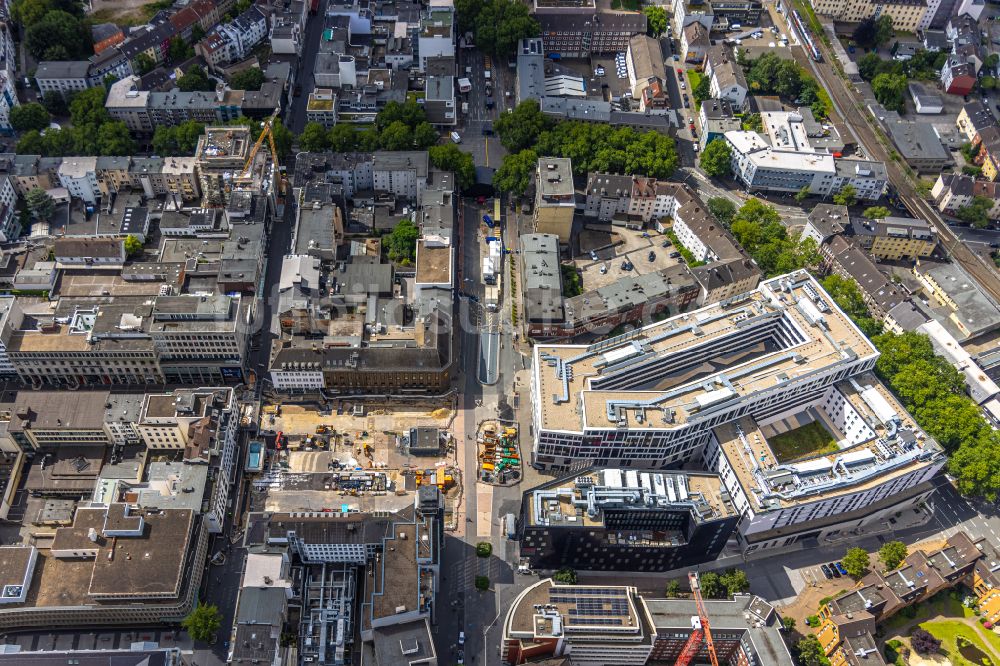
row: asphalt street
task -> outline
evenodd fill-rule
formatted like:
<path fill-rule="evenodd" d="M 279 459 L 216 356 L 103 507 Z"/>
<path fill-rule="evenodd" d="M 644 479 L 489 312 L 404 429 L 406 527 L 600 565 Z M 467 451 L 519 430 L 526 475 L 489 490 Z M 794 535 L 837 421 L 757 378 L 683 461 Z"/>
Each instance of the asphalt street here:
<path fill-rule="evenodd" d="M 301 95 L 293 98 L 292 105 L 286 117 L 286 125 L 296 136 L 301 133 L 306 123 L 306 104 L 309 95 L 315 87 L 315 80 L 313 75 L 315 60 L 319 50 L 319 45 L 324 26 L 324 18 L 328 0 L 320 0 L 318 16 L 310 16 L 307 21 L 303 36 L 302 56 L 299 60 L 299 65 L 295 78 L 296 84 L 301 86 Z"/>

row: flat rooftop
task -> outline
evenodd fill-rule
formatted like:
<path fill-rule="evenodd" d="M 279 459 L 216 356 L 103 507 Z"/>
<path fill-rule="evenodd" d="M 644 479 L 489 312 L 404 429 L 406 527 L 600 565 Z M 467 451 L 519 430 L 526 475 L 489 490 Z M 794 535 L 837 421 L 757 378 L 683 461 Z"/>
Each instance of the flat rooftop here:
<path fill-rule="evenodd" d="M 839 451 L 786 463 L 779 461 L 756 421 L 750 416 L 716 427 L 713 432 L 747 497 L 758 511 L 778 509 L 812 501 L 820 494 L 825 498 L 856 492 L 885 483 L 943 455 L 940 446 L 921 431 L 906 410 L 873 374 L 866 373 L 834 386 L 869 428 L 869 435 L 860 443 L 850 445 L 841 432 L 837 434 Z"/>
<path fill-rule="evenodd" d="M 540 425 L 542 429 L 574 432 L 625 427 L 633 431 L 682 428 L 701 411 L 730 398 L 748 395 L 853 358 L 874 356 L 878 351 L 808 274 L 800 272 L 762 282 L 740 302 L 713 304 L 589 346 L 550 344 L 536 345 L 533 382 Z"/>

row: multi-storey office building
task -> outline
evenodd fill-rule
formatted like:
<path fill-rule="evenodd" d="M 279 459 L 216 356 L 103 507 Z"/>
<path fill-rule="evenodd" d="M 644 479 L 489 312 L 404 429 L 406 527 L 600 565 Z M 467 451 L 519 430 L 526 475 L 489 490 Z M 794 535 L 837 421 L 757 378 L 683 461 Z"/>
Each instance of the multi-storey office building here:
<path fill-rule="evenodd" d="M 590 570 L 669 571 L 716 559 L 736 526 L 739 516 L 728 497 L 728 492 L 717 475 L 692 472 L 669 473 L 614 469 L 597 469 L 554 481 L 524 493 L 521 514 L 521 554 L 534 568 L 553 569 L 569 566 Z"/>
<path fill-rule="evenodd" d="M 719 472 L 741 516 L 740 537 L 745 551 L 789 546 L 864 526 L 873 530 L 891 509 L 918 503 L 931 494 L 928 482 L 942 467 L 945 459 L 936 443 L 919 431 L 906 413 L 870 373 L 879 353 L 808 273 L 800 272 L 762 282 L 756 290 L 591 346 L 536 345 L 532 395 L 534 407 L 534 464 L 544 469 L 577 469 L 589 466 L 661 468 L 701 459 L 710 470 Z M 785 460 L 772 453 L 766 438 L 815 422 L 832 432 L 838 453 L 802 462 Z"/>

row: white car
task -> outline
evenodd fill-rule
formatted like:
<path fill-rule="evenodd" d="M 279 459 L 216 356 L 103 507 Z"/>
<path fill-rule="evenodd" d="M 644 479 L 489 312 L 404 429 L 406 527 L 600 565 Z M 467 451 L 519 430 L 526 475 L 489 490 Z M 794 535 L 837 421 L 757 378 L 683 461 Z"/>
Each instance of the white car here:
<path fill-rule="evenodd" d="M 459 646 L 463 646 L 465 642 L 465 636 L 464 631 L 460 631 L 458 639 L 458 644 Z"/>
<path fill-rule="evenodd" d="M 599 66 L 595 68 L 595 76 L 599 77 L 603 77 L 605 74 L 605 69 L 601 66 Z"/>
<path fill-rule="evenodd" d="M 686 86 L 685 82 L 682 81 L 678 84 L 680 85 L 680 89 L 685 90 L 686 90 Z"/>

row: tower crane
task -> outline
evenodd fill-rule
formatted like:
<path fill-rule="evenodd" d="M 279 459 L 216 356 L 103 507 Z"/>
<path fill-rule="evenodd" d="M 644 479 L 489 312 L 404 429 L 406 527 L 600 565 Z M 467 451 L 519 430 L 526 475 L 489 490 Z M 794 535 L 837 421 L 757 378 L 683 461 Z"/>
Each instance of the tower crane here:
<path fill-rule="evenodd" d="M 276 172 L 278 168 L 278 154 L 272 128 L 275 121 L 281 109 L 276 107 L 271 116 L 265 120 L 260 134 L 251 149 L 246 160 L 243 168 L 238 176 L 233 179 L 238 183 L 250 182 L 253 178 L 252 172 L 255 159 L 266 137 L 268 141 L 272 159 Z"/>
<path fill-rule="evenodd" d="M 720 666 L 715 650 L 706 609 L 701 594 L 697 572 L 689 572 L 689 582 L 696 604 L 698 616 L 691 616 L 692 632 L 676 661 L 674 666 L 688 666 L 700 650 L 703 640 L 707 648 L 712 666 Z"/>

